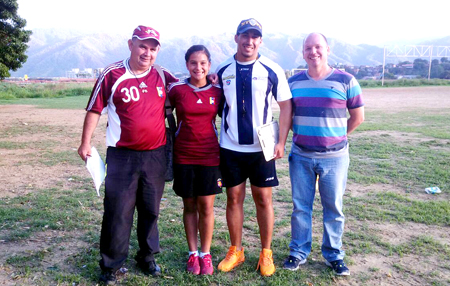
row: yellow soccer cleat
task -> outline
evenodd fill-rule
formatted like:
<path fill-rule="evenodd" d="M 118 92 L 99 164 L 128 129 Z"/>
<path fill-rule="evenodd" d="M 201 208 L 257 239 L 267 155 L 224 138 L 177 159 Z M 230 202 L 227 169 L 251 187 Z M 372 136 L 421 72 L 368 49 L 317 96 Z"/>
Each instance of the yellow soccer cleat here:
<path fill-rule="evenodd" d="M 236 246 L 231 246 L 229 249 L 227 254 L 225 258 L 219 263 L 218 268 L 221 271 L 226 272 L 230 271 L 241 264 L 245 261 L 244 250 L 243 246 L 241 250 L 242 251 L 237 251 Z"/>
<path fill-rule="evenodd" d="M 257 268 L 258 271 L 258 267 L 262 276 L 271 276 L 275 271 L 275 266 L 273 262 L 272 254 L 272 250 L 268 249 L 264 249 L 260 252 L 260 256 Z"/>

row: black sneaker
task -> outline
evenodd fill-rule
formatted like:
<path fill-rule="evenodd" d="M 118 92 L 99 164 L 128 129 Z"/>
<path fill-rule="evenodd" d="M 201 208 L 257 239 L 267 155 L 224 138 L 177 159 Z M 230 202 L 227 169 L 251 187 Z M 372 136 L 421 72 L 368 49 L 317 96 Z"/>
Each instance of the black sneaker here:
<path fill-rule="evenodd" d="M 325 264 L 333 269 L 334 273 L 337 275 L 343 276 L 347 276 L 350 275 L 350 271 L 343 260 L 337 260 L 331 262 L 325 261 Z"/>
<path fill-rule="evenodd" d="M 115 285 L 116 283 L 116 276 L 115 271 L 102 271 L 101 275 L 99 280 L 105 284 L 106 285 Z"/>
<path fill-rule="evenodd" d="M 141 269 L 146 275 L 150 275 L 154 277 L 157 277 L 161 275 L 161 269 L 156 263 L 154 260 L 150 260 L 152 261 L 146 262 L 138 261 L 138 265 Z"/>
<path fill-rule="evenodd" d="M 283 268 L 289 270 L 294 271 L 298 270 L 300 265 L 305 264 L 307 260 L 305 259 L 303 259 L 301 260 L 291 255 L 284 261 Z"/>

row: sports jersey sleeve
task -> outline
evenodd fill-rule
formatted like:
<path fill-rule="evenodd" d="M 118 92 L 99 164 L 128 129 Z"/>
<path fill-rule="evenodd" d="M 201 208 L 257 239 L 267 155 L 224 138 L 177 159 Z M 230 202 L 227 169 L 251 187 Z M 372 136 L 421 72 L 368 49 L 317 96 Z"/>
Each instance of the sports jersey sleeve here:
<path fill-rule="evenodd" d="M 168 94 L 167 95 L 169 99 L 170 104 L 174 109 L 176 102 L 176 88 L 174 88 L 174 84 L 173 83 L 169 86 L 168 90 Z"/>
<path fill-rule="evenodd" d="M 292 97 L 291 91 L 288 84 L 286 76 L 282 68 L 277 65 L 274 65 L 273 69 L 276 74 L 278 81 L 278 85 L 277 83 L 276 89 L 273 93 L 274 96 L 277 102 L 281 102 L 283 101 L 290 100 Z"/>
<path fill-rule="evenodd" d="M 287 80 L 284 70 L 277 64 L 271 60 L 264 56 L 260 56 L 259 61 L 264 66 L 267 71 L 269 80 L 272 84 L 272 89 L 271 87 L 272 94 L 276 101 L 284 101 L 288 100 L 292 98 L 292 96 Z"/>
<path fill-rule="evenodd" d="M 111 76 L 110 71 L 119 63 L 116 63 L 107 67 L 100 75 L 97 80 L 91 93 L 91 95 L 86 108 L 86 111 L 90 111 L 101 114 L 106 112 L 106 108 L 108 104 L 108 101 L 111 95 Z"/>

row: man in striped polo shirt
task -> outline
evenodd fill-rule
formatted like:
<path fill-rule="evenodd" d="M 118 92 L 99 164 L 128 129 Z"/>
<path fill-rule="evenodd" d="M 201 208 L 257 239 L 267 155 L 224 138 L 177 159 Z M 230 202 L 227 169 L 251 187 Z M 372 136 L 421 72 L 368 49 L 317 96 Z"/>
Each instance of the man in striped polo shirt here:
<path fill-rule="evenodd" d="M 344 228 L 343 197 L 346 186 L 349 159 L 347 135 L 356 129 L 364 120 L 364 108 L 359 84 L 353 76 L 345 72 L 331 68 L 328 64 L 328 58 L 330 51 L 327 40 L 322 34 L 312 33 L 306 37 L 303 47 L 303 57 L 308 65 L 308 70 L 291 77 L 288 81 L 293 97 L 294 112 L 293 121 L 293 142 L 289 160 L 292 195 L 294 207 L 291 218 L 292 238 L 290 244 L 290 254 L 284 263 L 284 269 L 297 270 L 300 264 L 304 264 L 311 251 L 312 235 L 312 216 L 316 177 L 319 176 L 319 191 L 323 208 L 323 221 L 324 229 L 322 247 L 322 254 L 326 261 L 326 265 L 330 266 L 337 275 L 349 275 L 350 272 L 343 260 L 345 253 L 342 249 L 342 236 Z M 347 120 L 347 109 L 350 116 Z"/>

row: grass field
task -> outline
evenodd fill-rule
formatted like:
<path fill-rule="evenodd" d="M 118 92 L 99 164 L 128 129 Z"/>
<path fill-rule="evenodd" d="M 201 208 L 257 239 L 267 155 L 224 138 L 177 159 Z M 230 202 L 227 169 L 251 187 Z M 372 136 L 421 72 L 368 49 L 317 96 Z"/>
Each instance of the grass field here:
<path fill-rule="evenodd" d="M 277 271 L 272 277 L 264 278 L 256 271 L 260 245 L 255 208 L 249 191 L 245 201 L 244 244 L 247 262 L 231 273 L 220 273 L 216 270 L 214 276 L 198 277 L 186 274 L 187 247 L 182 220 L 182 201 L 173 192 L 169 183 L 161 203 L 160 230 L 162 252 L 156 257 L 163 270 L 163 277 L 156 279 L 144 276 L 136 267 L 133 259 L 138 247 L 134 230 L 130 244 L 130 255 L 124 266 L 126 270 L 119 278 L 119 285 L 425 285 L 450 285 L 450 166 L 450 86 L 435 87 L 381 88 L 363 90 L 366 107 L 366 121 L 349 137 L 351 160 L 348 186 L 344 199 L 346 222 L 344 241 L 346 260 L 352 273 L 350 277 L 336 277 L 325 264 L 320 252 L 322 232 L 320 197 L 315 202 L 312 252 L 306 264 L 294 273 L 282 269 L 282 264 L 289 252 L 291 200 L 287 158 L 280 159 L 277 164 L 280 186 L 274 189 L 275 221 L 273 248 Z M 99 273 L 99 237 L 102 212 L 102 197 L 97 197 L 90 178 L 76 151 L 79 144 L 87 95 L 61 98 L 41 98 L 6 100 L 0 101 L 0 257 L 0 285 L 96 285 Z M 217 195 L 215 206 L 216 221 L 212 247 L 213 263 L 216 267 L 227 251 L 229 240 L 225 219 L 226 195 Z M 104 137 L 107 117 L 103 115 L 92 143 L 105 155 Z M 437 185 L 443 193 L 432 195 L 424 193 L 424 188 Z M 290 150 L 290 140 L 286 149 Z"/>

